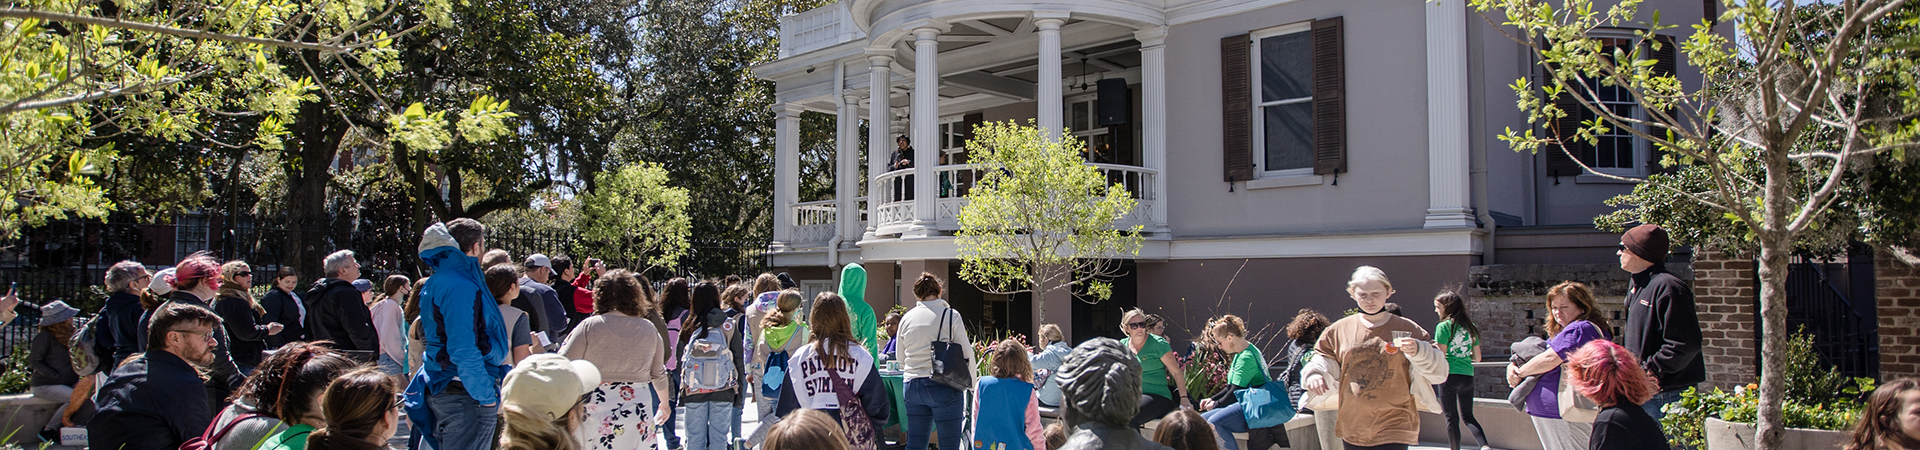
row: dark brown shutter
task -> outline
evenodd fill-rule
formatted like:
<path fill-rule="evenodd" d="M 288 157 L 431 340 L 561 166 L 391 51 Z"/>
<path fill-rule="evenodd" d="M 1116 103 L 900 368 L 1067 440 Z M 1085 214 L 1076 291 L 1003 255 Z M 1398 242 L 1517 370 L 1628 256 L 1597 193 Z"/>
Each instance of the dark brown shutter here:
<path fill-rule="evenodd" d="M 1313 106 L 1315 164 L 1314 174 L 1332 174 L 1346 171 L 1344 68 L 1343 21 L 1341 16 L 1313 21 L 1311 26 L 1314 79 Z"/>
<path fill-rule="evenodd" d="M 1223 96 L 1223 140 L 1222 151 L 1225 181 L 1229 182 L 1250 180 L 1253 176 L 1251 141 L 1252 103 L 1250 49 L 1251 38 L 1249 34 L 1242 34 L 1221 39 L 1221 65 Z"/>
<path fill-rule="evenodd" d="M 1655 39 L 1660 48 L 1656 49 L 1650 49 L 1650 56 L 1655 62 L 1651 69 L 1655 75 L 1666 76 L 1674 76 L 1677 72 L 1677 53 L 1676 42 L 1672 36 L 1656 35 Z M 1660 162 L 1663 151 L 1653 145 L 1649 145 L 1647 166 L 1649 173 L 1673 173 L 1678 167 L 1663 167 Z M 1662 127 L 1653 127 L 1651 134 L 1658 136 L 1665 136 L 1666 130 Z M 1681 111 L 1677 109 L 1668 109 L 1667 115 L 1679 120 Z"/>
<path fill-rule="evenodd" d="M 1546 146 L 1540 150 L 1545 154 L 1546 170 L 1551 177 L 1581 175 L 1585 171 L 1574 158 L 1578 156 L 1591 161 L 1592 145 L 1576 138 L 1577 131 L 1581 126 L 1581 118 L 1586 109 L 1572 96 L 1581 91 L 1580 86 L 1566 86 L 1562 93 L 1554 99 L 1555 106 L 1566 115 L 1547 123 L 1547 135 L 1562 144 Z M 1547 67 L 1539 67 L 1540 73 L 1539 80 L 1536 84 L 1543 88 L 1551 85 L 1555 82 Z M 1545 49 L 1553 43 L 1542 39 L 1539 44 Z"/>

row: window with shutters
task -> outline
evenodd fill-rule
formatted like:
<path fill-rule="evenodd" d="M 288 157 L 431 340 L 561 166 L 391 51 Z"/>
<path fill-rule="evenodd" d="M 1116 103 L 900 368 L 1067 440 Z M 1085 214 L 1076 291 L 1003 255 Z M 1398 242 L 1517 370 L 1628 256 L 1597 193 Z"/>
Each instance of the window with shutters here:
<path fill-rule="evenodd" d="M 1083 142 L 1086 146 L 1082 151 L 1084 160 L 1095 163 L 1116 163 L 1116 157 L 1113 138 L 1109 127 L 1098 125 L 1097 96 L 1089 94 L 1071 98 L 1066 101 L 1066 109 L 1067 127 L 1071 134 Z"/>
<path fill-rule="evenodd" d="M 1253 115 L 1253 131 L 1252 160 L 1258 178 L 1278 177 L 1313 174 L 1315 167 L 1315 144 L 1313 35 L 1310 22 L 1303 22 L 1252 32 L 1251 64 Z"/>

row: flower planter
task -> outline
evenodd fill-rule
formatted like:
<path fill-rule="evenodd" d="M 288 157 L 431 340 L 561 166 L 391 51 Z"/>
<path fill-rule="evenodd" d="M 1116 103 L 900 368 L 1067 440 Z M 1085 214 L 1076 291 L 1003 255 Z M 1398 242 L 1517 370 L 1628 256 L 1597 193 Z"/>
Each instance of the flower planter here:
<path fill-rule="evenodd" d="M 1754 424 L 1729 422 L 1715 418 L 1708 418 L 1705 424 L 1708 446 L 1708 450 L 1750 450 L 1758 447 Z M 1850 435 L 1845 431 L 1787 428 L 1784 434 L 1781 448 L 1794 449 L 1839 449 Z"/>

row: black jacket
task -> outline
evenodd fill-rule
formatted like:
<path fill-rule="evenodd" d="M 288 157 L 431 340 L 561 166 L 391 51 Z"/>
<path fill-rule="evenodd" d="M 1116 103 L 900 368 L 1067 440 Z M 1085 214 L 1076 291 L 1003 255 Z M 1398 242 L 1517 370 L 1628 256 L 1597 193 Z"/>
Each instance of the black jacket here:
<path fill-rule="evenodd" d="M 113 364 L 117 364 L 136 353 L 145 351 L 141 344 L 145 338 L 142 336 L 141 317 L 145 311 L 140 303 L 139 296 L 133 293 L 120 292 L 110 295 L 102 309 L 101 317 L 106 318 L 101 327 L 96 327 L 96 345 L 110 349 Z"/>
<path fill-rule="evenodd" d="M 235 365 L 252 367 L 260 365 L 266 345 L 264 339 L 268 336 L 266 321 L 261 321 L 249 302 L 242 298 L 222 296 L 216 298 L 213 303 L 213 310 L 222 320 L 222 327 L 229 338 L 229 350 Z"/>
<path fill-rule="evenodd" d="M 289 342 L 307 341 L 307 331 L 301 316 L 301 308 L 294 294 L 277 288 L 270 288 L 266 294 L 261 297 L 260 304 L 266 313 L 259 319 L 263 322 L 278 322 L 284 327 L 281 333 L 269 336 L 264 340 L 267 348 L 277 348 Z"/>
<path fill-rule="evenodd" d="M 187 440 L 200 435 L 212 420 L 206 391 L 200 388 L 202 383 L 196 370 L 184 360 L 168 352 L 156 350 L 123 365 L 113 372 L 100 393 L 100 410 L 88 424 L 90 448 L 126 450 L 151 450 L 174 449 Z"/>
<path fill-rule="evenodd" d="M 1702 334 L 1696 313 L 1693 293 L 1685 283 L 1668 272 L 1664 265 L 1656 265 L 1632 276 L 1627 299 L 1628 319 L 1622 331 L 1626 349 L 1639 356 L 1643 367 L 1658 380 L 1662 391 L 1683 389 L 1704 381 L 1705 371 L 1702 349 Z"/>
<path fill-rule="evenodd" d="M 73 386 L 79 381 L 79 376 L 73 365 L 67 342 L 61 341 L 44 329 L 39 331 L 31 340 L 29 358 L 28 362 L 31 369 L 30 386 L 45 386 L 50 385 Z"/>
<path fill-rule="evenodd" d="M 1660 422 L 1649 415 L 1638 405 L 1622 403 L 1602 409 L 1598 414 L 1592 428 L 1588 450 L 1669 450 L 1670 446 L 1662 432 Z"/>
<path fill-rule="evenodd" d="M 327 278 L 316 282 L 304 297 L 308 313 L 306 327 L 313 341 L 325 340 L 330 341 L 336 350 L 350 351 L 349 355 L 363 362 L 372 362 L 378 347 L 377 330 L 373 327 L 369 308 L 364 304 L 362 294 L 347 280 Z"/>
<path fill-rule="evenodd" d="M 240 374 L 230 354 L 230 341 L 223 327 L 215 326 L 212 331 L 217 342 L 213 349 L 214 361 L 207 367 L 208 377 L 205 383 L 210 398 L 217 403 L 224 403 L 227 394 L 238 388 L 244 381 L 244 376 Z M 167 303 L 184 303 L 202 307 L 212 312 L 213 308 L 193 294 L 175 289 L 166 300 Z M 143 349 L 147 347 L 146 337 L 153 310 L 142 312 L 138 322 L 139 346 Z"/>

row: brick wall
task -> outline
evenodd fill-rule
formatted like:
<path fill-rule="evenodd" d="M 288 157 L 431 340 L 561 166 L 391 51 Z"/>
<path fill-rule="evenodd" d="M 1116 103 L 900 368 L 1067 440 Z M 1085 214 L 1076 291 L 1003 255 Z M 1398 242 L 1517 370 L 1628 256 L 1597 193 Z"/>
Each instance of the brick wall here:
<path fill-rule="evenodd" d="M 1742 255 L 1727 255 L 1717 249 L 1696 252 L 1693 268 L 1696 311 L 1702 327 L 1704 357 L 1707 367 L 1707 380 L 1702 389 L 1713 387 L 1730 389 L 1734 386 L 1757 382 L 1756 370 L 1759 344 L 1754 333 L 1757 321 L 1757 297 L 1754 261 Z"/>
<path fill-rule="evenodd" d="M 1614 264 L 1538 264 L 1534 265 L 1512 265 L 1474 266 L 1470 272 L 1472 283 L 1468 290 L 1471 297 L 1469 312 L 1482 332 L 1481 340 L 1486 361 L 1499 361 L 1509 353 L 1511 344 L 1528 336 L 1545 336 L 1544 322 L 1548 316 L 1546 292 L 1553 286 L 1568 280 L 1585 283 L 1595 290 L 1596 301 L 1611 325 L 1609 332 L 1617 334 L 1617 328 L 1624 323 L 1625 312 L 1623 303 L 1629 277 Z M 1485 398 L 1504 398 L 1510 390 L 1505 384 L 1501 369 L 1479 369 L 1476 374 L 1476 395 Z M 1684 278 L 1691 272 L 1685 264 L 1671 264 L 1672 268 Z"/>
<path fill-rule="evenodd" d="M 1881 380 L 1889 380 L 1904 377 L 1920 376 L 1920 270 L 1882 251 L 1877 251 L 1875 260 L 1876 284 L 1878 307 L 1878 328 Z"/>

